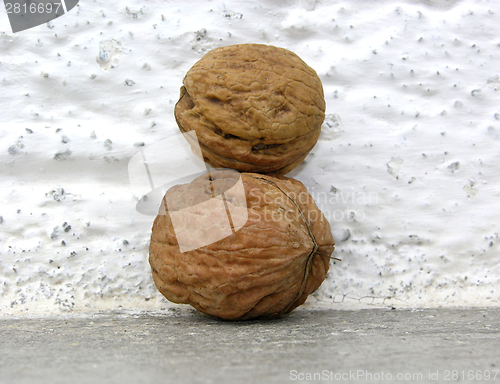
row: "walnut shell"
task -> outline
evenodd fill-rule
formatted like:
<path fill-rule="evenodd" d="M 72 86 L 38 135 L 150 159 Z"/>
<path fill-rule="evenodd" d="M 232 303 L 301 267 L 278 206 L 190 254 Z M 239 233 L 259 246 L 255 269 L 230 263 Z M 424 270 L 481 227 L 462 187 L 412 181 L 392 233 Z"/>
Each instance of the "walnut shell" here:
<path fill-rule="evenodd" d="M 301 163 L 317 142 L 325 114 L 325 105 L 322 84 L 315 71 L 290 50 L 259 44 L 242 44 L 218 48 L 209 52 L 186 73 L 174 114 L 181 132 L 195 130 L 206 162 L 215 167 L 230 168 L 245 172 L 285 174 Z"/>
<path fill-rule="evenodd" d="M 329 224 L 302 183 L 290 178 L 248 173 L 241 173 L 241 181 L 246 199 L 244 209 L 247 219 L 240 229 L 223 239 L 202 247 L 180 253 L 179 233 L 175 231 L 171 218 L 172 212 L 210 198 L 214 187 L 232 183 L 226 171 L 211 172 L 209 183 L 202 176 L 189 183 L 171 188 L 164 197 L 160 211 L 153 224 L 149 260 L 154 281 L 159 291 L 171 302 L 189 304 L 201 312 L 229 320 L 239 320 L 260 317 L 270 317 L 287 313 L 304 303 L 308 296 L 320 287 L 329 268 L 329 259 L 335 247 Z M 218 222 L 217 214 L 207 211 L 198 211 L 194 223 L 206 223 L 207 215 L 212 221 Z M 233 206 L 235 199 L 226 196 L 226 207 L 223 213 L 227 215 L 231 212 L 234 224 L 238 219 L 233 212 L 242 212 Z M 185 220 L 183 228 L 194 236 L 193 217 Z"/>

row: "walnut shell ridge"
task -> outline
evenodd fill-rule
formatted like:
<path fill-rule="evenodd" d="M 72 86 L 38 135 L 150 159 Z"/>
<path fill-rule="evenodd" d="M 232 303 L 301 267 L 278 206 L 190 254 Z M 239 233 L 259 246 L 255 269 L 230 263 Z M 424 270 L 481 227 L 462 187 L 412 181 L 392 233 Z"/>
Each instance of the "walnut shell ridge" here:
<path fill-rule="evenodd" d="M 325 104 L 322 84 L 316 72 L 294 53 L 286 49 L 260 44 L 242 44 L 217 48 L 207 53 L 187 72 L 174 113 L 179 129 L 183 132 L 195 129 L 205 161 L 214 167 L 229 168 L 244 172 L 286 174 L 301 163 L 317 142 L 325 115 Z"/>
<path fill-rule="evenodd" d="M 247 220 L 241 228 L 226 238 L 202 247 L 185 252 L 181 252 L 169 211 L 177 208 L 169 205 L 173 201 L 183 206 L 195 203 L 202 197 L 210 194 L 211 183 L 224 183 L 226 178 L 225 171 L 211 172 L 210 184 L 200 177 L 188 184 L 178 185 L 167 192 L 153 225 L 149 253 L 149 260 L 154 281 L 159 291 L 171 302 L 189 304 L 203 313 L 229 320 L 241 320 L 259 317 L 270 317 L 288 313 L 305 302 L 308 296 L 319 288 L 329 268 L 329 260 L 335 246 L 329 223 L 301 182 L 289 178 L 250 173 L 241 173 L 241 180 L 245 191 Z M 227 198 L 227 212 L 239 212 L 231 208 L 232 200 Z M 165 202 L 170 193 L 168 206 Z M 204 222 L 201 216 L 198 222 Z M 202 215 L 210 215 L 209 211 Z"/>

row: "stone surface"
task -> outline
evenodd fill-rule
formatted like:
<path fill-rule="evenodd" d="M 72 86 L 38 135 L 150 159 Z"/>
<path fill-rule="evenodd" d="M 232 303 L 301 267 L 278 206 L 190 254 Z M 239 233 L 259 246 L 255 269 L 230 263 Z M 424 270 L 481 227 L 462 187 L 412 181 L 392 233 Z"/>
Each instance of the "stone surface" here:
<path fill-rule="evenodd" d="M 63 318 L 19 319 L 0 319 L 0 384 L 74 383 L 121 383 L 278 383 L 312 381 L 311 375 L 328 375 L 326 382 L 411 382 L 424 383 L 453 382 L 452 375 L 466 375 L 460 382 L 481 382 L 478 375 L 491 377 L 486 382 L 500 382 L 500 356 L 498 349 L 500 309 L 444 309 L 408 310 L 316 311 L 300 309 L 285 317 L 268 321 L 225 322 L 188 310 L 174 308 L 166 311 L 137 314 L 109 312 Z"/>

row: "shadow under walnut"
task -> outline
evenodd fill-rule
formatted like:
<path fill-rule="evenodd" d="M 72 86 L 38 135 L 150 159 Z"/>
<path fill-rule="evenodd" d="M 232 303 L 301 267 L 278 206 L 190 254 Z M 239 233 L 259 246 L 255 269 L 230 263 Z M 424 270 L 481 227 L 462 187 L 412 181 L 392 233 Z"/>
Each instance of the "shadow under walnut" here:
<path fill-rule="evenodd" d="M 161 212 L 155 220 L 152 231 L 149 260 L 152 270 L 154 282 L 161 293 L 171 302 L 189 304 L 203 313 L 229 320 L 241 320 L 262 317 L 272 317 L 288 313 L 304 302 L 310 294 L 317 290 L 325 278 L 335 244 L 329 224 L 302 183 L 294 179 L 242 172 L 241 177 L 246 197 L 246 207 L 234 207 L 232 198 L 227 199 L 226 214 L 237 212 L 241 208 L 245 209 L 248 219 L 242 228 L 224 239 L 202 247 L 181 253 L 178 242 L 179 230 L 194 231 L 191 222 L 174 228 L 169 212 L 198 201 L 200 197 L 209 194 L 215 183 L 224 183 L 227 174 L 223 171 L 211 172 L 210 183 L 201 177 L 188 184 L 178 186 L 168 191 L 162 203 Z M 203 223 L 212 212 L 204 212 L 194 222 Z"/>
<path fill-rule="evenodd" d="M 187 72 L 174 113 L 177 124 L 182 132 L 195 130 L 205 161 L 214 167 L 224 167 L 246 172 L 285 174 L 301 163 L 317 142 L 325 115 L 325 104 L 322 84 L 315 71 L 294 53 L 286 49 L 260 44 L 242 44 L 218 48 L 209 52 Z"/>

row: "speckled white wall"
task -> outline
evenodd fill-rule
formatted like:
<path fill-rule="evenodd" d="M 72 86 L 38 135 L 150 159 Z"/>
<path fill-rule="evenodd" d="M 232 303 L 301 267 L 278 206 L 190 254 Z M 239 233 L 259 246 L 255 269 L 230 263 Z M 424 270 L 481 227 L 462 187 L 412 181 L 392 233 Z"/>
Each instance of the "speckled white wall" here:
<path fill-rule="evenodd" d="M 500 296 L 499 237 L 500 173 L 498 164 L 500 144 L 500 2 L 487 0 L 357 1 L 196 1 L 122 0 L 113 2 L 83 1 L 67 15 L 31 30 L 12 34 L 5 11 L 0 11 L 0 113 L 0 315 L 125 308 L 140 310 L 170 306 L 154 288 L 146 258 L 152 218 L 135 212 L 136 198 L 128 187 L 127 162 L 139 150 L 177 132 L 172 110 L 185 72 L 207 51 L 218 46 L 248 42 L 271 44 L 293 50 L 317 71 L 323 82 L 328 112 L 320 141 L 303 164 L 289 175 L 304 182 L 331 222 L 337 245 L 335 256 L 343 261 L 332 263 L 328 278 L 308 304 L 342 308 L 379 305 L 402 307 L 464 305 L 498 305 Z"/>

